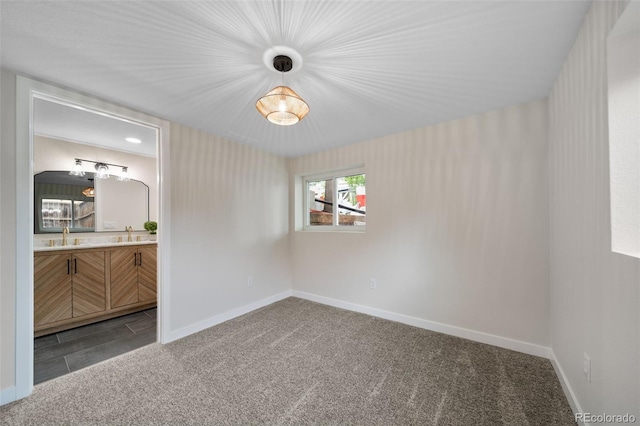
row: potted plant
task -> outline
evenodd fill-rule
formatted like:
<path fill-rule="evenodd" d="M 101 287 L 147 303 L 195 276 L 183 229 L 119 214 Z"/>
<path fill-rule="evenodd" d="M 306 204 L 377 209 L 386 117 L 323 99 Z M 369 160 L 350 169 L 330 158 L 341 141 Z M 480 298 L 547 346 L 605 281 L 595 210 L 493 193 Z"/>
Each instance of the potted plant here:
<path fill-rule="evenodd" d="M 144 223 L 144 229 L 148 231 L 149 231 L 150 237 L 152 240 L 156 238 L 156 232 L 158 228 L 158 225 L 156 221 L 148 221 Z"/>

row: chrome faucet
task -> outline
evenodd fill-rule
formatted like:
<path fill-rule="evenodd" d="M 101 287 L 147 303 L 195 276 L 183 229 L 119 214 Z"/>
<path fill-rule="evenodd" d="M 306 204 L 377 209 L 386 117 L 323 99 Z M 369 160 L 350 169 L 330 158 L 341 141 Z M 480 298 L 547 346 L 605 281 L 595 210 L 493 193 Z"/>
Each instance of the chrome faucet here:
<path fill-rule="evenodd" d="M 128 226 L 124 229 L 128 232 L 128 242 L 132 242 L 132 232 L 134 231 L 132 227 L 133 226 Z"/>
<path fill-rule="evenodd" d="M 68 226 L 64 226 L 62 232 L 63 236 L 62 237 L 62 246 L 67 246 L 67 234 L 69 233 L 69 229 Z"/>

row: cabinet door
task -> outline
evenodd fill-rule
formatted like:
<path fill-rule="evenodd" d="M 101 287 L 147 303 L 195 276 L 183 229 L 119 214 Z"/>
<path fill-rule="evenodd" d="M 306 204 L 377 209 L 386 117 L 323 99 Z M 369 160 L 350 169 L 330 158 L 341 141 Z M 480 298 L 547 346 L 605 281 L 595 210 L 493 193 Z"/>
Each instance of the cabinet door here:
<path fill-rule="evenodd" d="M 72 282 L 73 294 L 73 318 L 106 310 L 105 251 L 95 252 L 77 253 L 72 256 L 72 265 L 73 278 Z"/>
<path fill-rule="evenodd" d="M 138 265 L 138 293 L 140 302 L 155 301 L 157 296 L 157 251 L 156 247 L 140 247 L 138 251 L 139 260 Z"/>
<path fill-rule="evenodd" d="M 138 256 L 136 248 L 119 248 L 111 252 L 111 267 L 110 271 L 111 281 L 111 308 L 114 308 L 133 304 L 138 302 Z"/>
<path fill-rule="evenodd" d="M 72 318 L 72 311 L 71 264 L 71 256 L 64 254 L 56 255 L 34 256 L 34 322 L 35 326 Z"/>

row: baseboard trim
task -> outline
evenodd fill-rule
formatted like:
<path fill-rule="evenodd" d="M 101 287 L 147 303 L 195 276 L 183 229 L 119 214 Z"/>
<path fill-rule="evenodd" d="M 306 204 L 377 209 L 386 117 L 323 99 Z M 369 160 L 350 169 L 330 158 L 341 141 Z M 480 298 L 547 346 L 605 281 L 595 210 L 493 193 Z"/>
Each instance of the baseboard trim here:
<path fill-rule="evenodd" d="M 291 290 L 287 290 L 277 294 L 251 303 L 214 316 L 204 320 L 179 329 L 167 333 L 167 340 L 162 343 L 168 343 L 174 341 L 205 329 L 219 324 L 242 315 L 284 299 L 291 296 L 292 294 Z"/>
<path fill-rule="evenodd" d="M 17 400 L 16 386 L 12 386 L 12 387 L 7 388 L 0 391 L 0 405 L 4 405 L 15 401 Z"/>
<path fill-rule="evenodd" d="M 478 342 L 487 344 L 531 355 L 547 358 L 550 356 L 550 348 L 530 343 L 476 331 L 449 325 L 427 320 L 347 302 L 342 301 L 310 293 L 294 290 L 292 293 L 293 296 L 327 305 L 361 313 L 397 322 Z"/>
<path fill-rule="evenodd" d="M 563 370 L 552 349 L 551 348 L 549 358 L 559 380 L 565 395 L 575 416 L 578 413 L 584 413 L 584 412 Z M 585 423 L 581 421 L 577 421 L 578 424 L 584 426 L 591 424 L 589 423 Z"/>

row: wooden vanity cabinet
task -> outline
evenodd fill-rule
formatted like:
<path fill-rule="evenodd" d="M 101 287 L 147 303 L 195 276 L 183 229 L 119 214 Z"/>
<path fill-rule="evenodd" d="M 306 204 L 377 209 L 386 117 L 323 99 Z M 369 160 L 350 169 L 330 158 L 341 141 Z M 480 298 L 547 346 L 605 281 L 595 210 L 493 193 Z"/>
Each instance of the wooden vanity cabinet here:
<path fill-rule="evenodd" d="M 50 255 L 34 256 L 34 321 L 36 332 L 42 325 L 72 318 L 72 285 L 70 271 L 70 256 L 67 254 L 54 254 Z"/>
<path fill-rule="evenodd" d="M 106 303 L 105 251 L 93 252 L 77 253 L 72 256 L 72 277 L 73 317 L 76 318 L 103 311 L 107 308 Z"/>
<path fill-rule="evenodd" d="M 100 312 L 106 310 L 105 250 L 88 252 L 44 254 L 34 256 L 34 322 L 36 329 L 47 324 Z"/>
<path fill-rule="evenodd" d="M 157 293 L 157 252 L 156 247 L 147 247 L 142 246 L 138 247 L 116 249 L 111 251 L 111 308 L 115 308 L 129 305 L 137 303 L 156 301 Z"/>
<path fill-rule="evenodd" d="M 129 245 L 104 248 L 69 249 L 49 251 L 34 252 L 34 324 L 36 337 L 154 307 L 157 303 L 157 250 L 155 244 L 133 246 Z"/>

